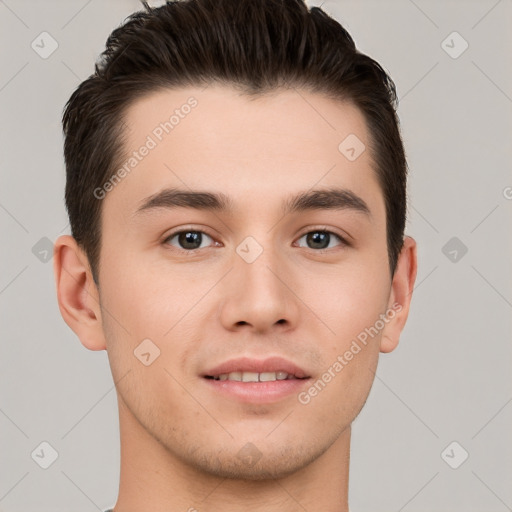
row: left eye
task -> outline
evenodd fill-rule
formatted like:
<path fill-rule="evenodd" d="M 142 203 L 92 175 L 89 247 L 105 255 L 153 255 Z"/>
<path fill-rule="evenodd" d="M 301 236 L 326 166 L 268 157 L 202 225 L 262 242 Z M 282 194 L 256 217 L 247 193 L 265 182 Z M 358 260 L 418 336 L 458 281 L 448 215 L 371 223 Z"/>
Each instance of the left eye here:
<path fill-rule="evenodd" d="M 331 241 L 332 241 L 332 236 L 338 239 L 341 243 L 341 245 L 346 245 L 346 242 L 339 236 L 333 233 L 328 231 L 319 230 L 317 231 L 311 231 L 302 236 L 299 240 L 306 238 L 306 244 L 312 244 L 307 247 L 317 249 L 328 249 Z"/>
<path fill-rule="evenodd" d="M 208 239 L 212 240 L 212 238 L 204 232 L 188 230 L 189 231 L 184 231 L 178 232 L 169 236 L 165 241 L 171 245 L 177 246 L 169 241 L 177 238 L 178 248 L 186 250 L 193 250 L 202 248 L 203 237 L 207 237 Z"/>

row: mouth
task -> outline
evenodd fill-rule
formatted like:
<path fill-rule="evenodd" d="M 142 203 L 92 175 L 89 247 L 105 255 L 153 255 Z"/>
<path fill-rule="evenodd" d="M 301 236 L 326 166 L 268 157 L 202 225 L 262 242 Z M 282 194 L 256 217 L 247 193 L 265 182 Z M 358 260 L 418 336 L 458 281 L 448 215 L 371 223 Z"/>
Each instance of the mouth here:
<path fill-rule="evenodd" d="M 309 378 L 307 377 L 298 377 L 292 374 L 290 374 L 284 371 L 270 372 L 260 372 L 262 373 L 247 371 L 235 371 L 228 373 L 224 373 L 217 375 L 206 375 L 205 378 L 220 381 L 227 381 L 225 380 L 241 382 L 270 382 L 277 381 L 298 379 L 301 380 Z"/>
<path fill-rule="evenodd" d="M 275 357 L 264 360 L 245 358 L 233 359 L 211 369 L 201 375 L 211 390 L 226 398 L 246 403 L 269 403 L 278 401 L 294 393 L 298 393 L 311 378 L 307 372 L 290 361 L 279 357 Z"/>

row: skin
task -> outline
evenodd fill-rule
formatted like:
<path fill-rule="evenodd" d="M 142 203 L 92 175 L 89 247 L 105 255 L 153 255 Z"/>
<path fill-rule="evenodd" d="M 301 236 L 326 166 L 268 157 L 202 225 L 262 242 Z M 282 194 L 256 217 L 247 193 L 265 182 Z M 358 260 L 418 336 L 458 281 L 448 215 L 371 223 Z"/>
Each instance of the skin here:
<path fill-rule="evenodd" d="M 193 96 L 199 103 L 103 200 L 99 288 L 94 284 L 86 256 L 71 236 L 61 236 L 55 243 L 54 264 L 59 308 L 65 321 L 89 350 L 106 350 L 118 396 L 121 446 L 120 488 L 114 512 L 157 511 L 312 511 L 343 512 L 348 510 L 348 478 L 351 424 L 368 398 L 380 354 L 395 349 L 408 315 L 417 269 L 416 242 L 407 236 L 393 278 L 390 274 L 387 254 L 385 205 L 368 150 L 351 162 L 337 148 L 349 134 L 355 134 L 368 147 L 368 134 L 362 114 L 356 107 L 305 91 L 287 90 L 251 100 L 230 88 L 211 85 L 204 90 L 189 88 L 154 92 L 134 102 L 126 112 L 126 155 L 140 147 L 156 126 Z M 306 370 L 310 378 L 305 391 L 325 373 L 361 332 L 396 304 L 402 307 L 308 404 L 300 403 L 296 393 L 268 404 L 242 403 L 214 392 L 201 376 L 204 371 L 234 357 L 282 356 Z M 143 200 L 167 186 L 226 193 L 234 203 L 233 213 L 185 208 L 162 208 L 134 214 Z M 334 187 L 347 188 L 367 202 L 370 216 L 350 209 L 321 209 L 282 215 L 281 202 L 297 192 Z M 178 230 L 204 231 L 201 248 L 187 254 L 177 237 L 167 238 Z M 332 235 L 328 248 L 321 250 L 307 242 L 306 233 L 326 230 L 345 237 L 348 246 Z M 264 250 L 254 262 L 248 264 L 235 250 L 250 235 Z M 148 337 L 160 350 L 160 356 L 146 367 L 133 352 Z M 257 461 L 252 464 L 238 453 L 245 446 Z"/>

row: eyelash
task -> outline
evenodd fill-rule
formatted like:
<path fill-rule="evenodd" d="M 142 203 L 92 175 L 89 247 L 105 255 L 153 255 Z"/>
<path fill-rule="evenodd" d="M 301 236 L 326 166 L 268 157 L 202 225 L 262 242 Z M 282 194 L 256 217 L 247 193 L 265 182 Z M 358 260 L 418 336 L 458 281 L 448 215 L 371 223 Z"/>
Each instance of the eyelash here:
<path fill-rule="evenodd" d="M 329 230 L 325 227 L 310 230 L 302 234 L 297 240 L 299 240 L 305 236 L 312 233 L 327 233 L 330 235 L 334 235 L 341 243 L 338 245 L 342 247 L 344 246 L 349 247 L 350 245 L 345 238 L 338 234 L 334 232 Z M 200 233 L 209 237 L 213 240 L 215 238 L 204 231 L 197 229 L 189 228 L 176 231 L 168 235 L 163 241 L 163 245 L 169 246 L 169 241 L 179 235 L 183 233 Z M 194 253 L 205 248 L 189 249 L 184 249 L 180 247 L 170 246 L 181 252 L 188 253 Z M 307 248 L 315 252 L 323 252 L 331 250 L 336 248 L 314 249 L 306 247 L 302 248 Z"/>

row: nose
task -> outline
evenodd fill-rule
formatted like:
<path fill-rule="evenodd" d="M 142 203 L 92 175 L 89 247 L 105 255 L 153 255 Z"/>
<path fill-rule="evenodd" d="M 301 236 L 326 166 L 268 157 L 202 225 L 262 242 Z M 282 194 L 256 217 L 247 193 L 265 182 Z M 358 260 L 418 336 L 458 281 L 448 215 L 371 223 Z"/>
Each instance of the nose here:
<path fill-rule="evenodd" d="M 300 300 L 293 291 L 295 278 L 293 274 L 293 270 L 287 262 L 283 254 L 279 254 L 278 250 L 265 246 L 263 251 L 254 261 L 250 262 L 235 252 L 233 259 L 233 268 L 224 281 L 223 299 L 221 314 L 221 321 L 224 327 L 229 330 L 239 330 L 246 329 L 256 333 L 263 333 L 278 329 L 282 332 L 295 328 L 299 319 L 300 309 Z"/>

